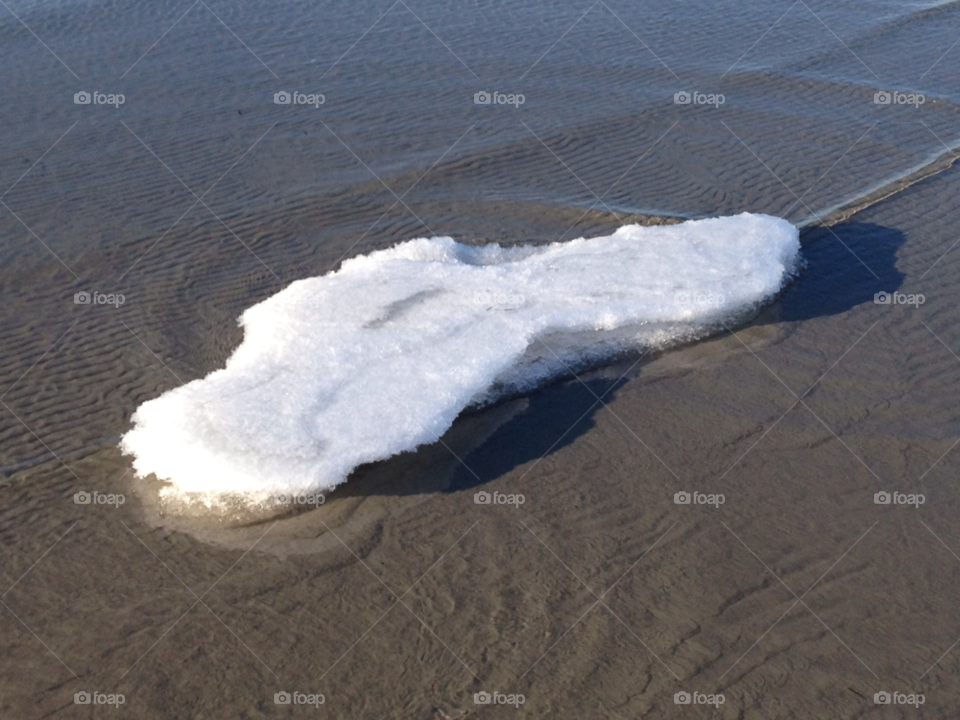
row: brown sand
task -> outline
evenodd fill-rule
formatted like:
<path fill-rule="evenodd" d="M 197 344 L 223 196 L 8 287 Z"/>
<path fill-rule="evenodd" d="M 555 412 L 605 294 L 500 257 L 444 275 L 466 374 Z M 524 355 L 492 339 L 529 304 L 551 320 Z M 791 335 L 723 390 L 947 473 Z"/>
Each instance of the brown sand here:
<path fill-rule="evenodd" d="M 189 302 L 211 292 L 184 263 L 176 302 L 131 298 L 122 322 L 89 313 L 65 320 L 63 328 L 37 327 L 35 345 L 48 348 L 76 318 L 79 324 L 2 399 L 31 426 L 7 425 L 5 442 L 36 450 L 28 467 L 9 468 L 0 491 L 0 525 L 4 546 L 0 673 L 0 717 L 260 718 L 304 714 L 340 718 L 578 717 L 615 718 L 708 716 L 756 718 L 953 717 L 960 684 L 960 624 L 954 611 L 960 584 L 956 443 L 960 339 L 954 289 L 960 268 L 953 252 L 937 262 L 956 240 L 957 171 L 952 169 L 914 183 L 832 227 L 803 233 L 810 269 L 772 309 L 736 333 L 561 382 L 528 397 L 461 418 L 442 443 L 360 470 L 318 510 L 267 522 L 189 521 L 158 516 L 149 484 L 132 484 L 128 464 L 111 443 L 139 402 L 221 365 L 240 338 L 232 319 L 274 280 L 252 261 L 249 288 L 220 294 L 190 335 L 164 336 L 162 329 Z M 577 221 L 583 210 L 465 202 L 454 207 L 418 203 L 417 212 L 440 233 L 460 219 L 486 218 L 484 236 L 549 242 Z M 901 291 L 927 295 L 920 309 L 872 304 L 872 291 L 902 274 Z M 923 708 L 877 708 L 872 698 L 878 690 L 925 693 Z M 125 694 L 121 710 L 73 705 L 73 694 L 82 689 Z M 472 694 L 481 690 L 524 694 L 522 708 L 475 706 Z M 874 505 L 879 490 L 925 493 L 921 509 Z M 525 495 L 521 508 L 475 505 L 473 493 L 481 489 Z M 125 492 L 122 508 L 74 505 L 73 492 Z M 324 693 L 320 710 L 274 705 L 274 692 Z M 724 693 L 721 709 L 674 705 L 674 692 Z M 673 504 L 680 490 L 725 494 L 720 509 Z M 8 388 L 39 355 L 33 347 L 5 365 L 2 387 Z M 595 234 L 616 225 L 610 214 L 590 213 L 575 234 Z M 70 431 L 85 406 L 112 408 L 91 428 Z M 89 449 L 52 461 L 33 431 L 55 452 L 87 443 Z M 410 219 L 386 225 L 402 236 Z M 876 282 L 844 244 L 880 276 Z"/>

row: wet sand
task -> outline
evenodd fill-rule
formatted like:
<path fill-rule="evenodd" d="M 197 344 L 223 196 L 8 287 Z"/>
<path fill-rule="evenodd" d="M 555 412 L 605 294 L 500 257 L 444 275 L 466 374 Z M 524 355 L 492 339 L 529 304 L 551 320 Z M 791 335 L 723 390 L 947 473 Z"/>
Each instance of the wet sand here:
<path fill-rule="evenodd" d="M 810 228 L 801 234 L 808 270 L 751 325 L 700 343 L 560 381 L 531 396 L 463 417 L 440 443 L 360 470 L 318 510 L 262 522 L 175 520 L 152 510 L 149 485 L 131 483 L 128 463 L 112 445 L 7 472 L 0 503 L 8 586 L 30 570 L 4 597 L 1 711 L 8 717 L 90 717 L 71 697 L 80 688 L 125 694 L 124 711 L 142 717 L 282 717 L 290 710 L 272 703 L 275 691 L 324 693 L 323 714 L 332 717 L 679 717 L 694 713 L 727 717 L 949 717 L 955 707 L 960 656 L 949 651 L 960 633 L 953 608 L 960 581 L 960 536 L 955 528 L 958 412 L 957 262 L 953 246 L 960 175 L 948 168 L 827 228 Z M 104 357 L 104 381 L 84 381 L 86 392 L 118 393 L 117 429 L 140 400 L 218 366 L 239 338 L 214 316 L 208 340 L 177 338 L 189 350 L 174 362 L 131 344 Z M 128 330 L 81 319 L 89 326 L 68 336 L 4 399 L 14 407 L 18 391 L 76 407 L 66 391 L 72 352 Z M 561 234 L 583 211 L 515 207 L 530 236 Z M 924 693 L 923 708 L 876 708 L 872 695 L 881 690 Z M 522 709 L 476 706 L 472 694 L 481 690 L 524 694 Z M 673 704 L 674 692 L 724 693 L 719 711 Z M 873 292 L 894 289 L 927 297 L 919 308 L 873 304 Z M 874 493 L 883 490 L 925 494 L 921 508 L 874 505 Z M 77 506 L 74 491 L 125 492 L 124 506 Z M 475 505 L 477 490 L 525 495 L 521 507 Z M 720 508 L 674 504 L 674 492 L 723 493 Z M 578 235 L 609 229 L 616 219 L 595 213 Z M 156 334 L 136 326 L 145 344 L 162 348 Z M 504 235 L 511 234 L 510 213 L 500 206 Z"/>
<path fill-rule="evenodd" d="M 335 718 L 764 718 L 955 717 L 960 685 L 960 530 L 957 525 L 960 352 L 956 69 L 957 2 L 907 10 L 888 0 L 864 8 L 744 3 L 736 14 L 694 4 L 551 9 L 494 2 L 448 12 L 441 6 L 356 4 L 333 13 L 315 3 L 174 6 L 123 0 L 108 7 L 80 1 L 15 9 L 31 29 L 0 12 L 4 59 L 0 184 L 0 294 L 0 718 L 261 718 L 311 715 Z M 419 236 L 450 235 L 463 242 L 540 243 L 604 234 L 627 222 L 660 223 L 742 211 L 767 212 L 801 223 L 806 272 L 752 322 L 682 348 L 612 363 L 460 418 L 439 443 L 358 470 L 317 509 L 280 515 L 174 516 L 157 505 L 155 480 L 137 481 L 115 445 L 140 403 L 221 367 L 241 340 L 238 314 L 297 279 L 329 273 L 346 258 Z M 274 91 L 297 87 L 327 93 L 314 116 L 270 104 Z M 526 92 L 523 110 L 475 107 L 470 98 L 481 89 Z M 931 96 L 921 108 L 877 106 L 878 88 L 921 89 Z M 73 106 L 70 96 L 82 89 L 127 93 L 122 109 Z M 680 89 L 726 93 L 722 108 L 678 106 L 670 100 Z M 74 305 L 74 292 L 125 293 L 120 308 Z M 874 693 L 924 694 L 921 708 L 877 706 Z M 120 709 L 74 704 L 79 691 L 124 695 Z M 480 690 L 525 696 L 520 708 L 474 704 Z M 275 704 L 279 691 L 324 695 L 318 709 Z M 674 704 L 682 691 L 725 695 L 720 708 Z M 925 295 L 920 307 L 874 304 L 880 291 Z M 921 507 L 874 504 L 881 491 L 925 495 Z M 81 491 L 125 495 L 120 507 L 75 504 Z M 719 508 L 674 503 L 678 491 L 724 496 Z M 477 491 L 524 496 L 520 507 L 475 504 Z"/>

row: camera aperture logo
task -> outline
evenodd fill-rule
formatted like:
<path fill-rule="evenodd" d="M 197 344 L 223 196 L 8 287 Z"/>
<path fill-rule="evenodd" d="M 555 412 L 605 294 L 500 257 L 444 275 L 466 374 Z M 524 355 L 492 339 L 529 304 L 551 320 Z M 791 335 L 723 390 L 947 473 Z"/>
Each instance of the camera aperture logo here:
<path fill-rule="evenodd" d="M 916 93 L 905 93 L 894 91 L 883 91 L 875 92 L 874 99 L 874 105 L 911 105 L 916 108 L 925 103 L 925 95 Z"/>
<path fill-rule="evenodd" d="M 691 92 L 681 91 L 674 94 L 674 104 L 681 105 L 711 105 L 717 108 L 725 103 L 725 97 L 723 94 L 703 93 L 696 91 Z"/>
<path fill-rule="evenodd" d="M 106 494 L 95 491 L 91 492 L 81 491 L 74 494 L 73 498 L 74 504 L 81 505 L 112 505 L 116 508 L 125 503 L 125 496 L 122 494 Z"/>
<path fill-rule="evenodd" d="M 474 503 L 480 505 L 512 505 L 517 509 L 525 502 L 525 498 L 523 494 L 507 494 L 496 492 L 480 491 L 474 494 Z"/>
<path fill-rule="evenodd" d="M 916 509 L 926 501 L 925 495 L 921 494 L 908 494 L 895 491 L 893 492 L 881 491 L 874 494 L 874 503 L 880 505 L 912 505 Z"/>
<path fill-rule="evenodd" d="M 488 705 L 492 704 L 501 705 L 512 705 L 516 708 L 525 703 L 525 696 L 521 694 L 505 694 L 495 690 L 492 694 L 486 691 L 481 691 L 474 694 L 474 703 L 477 705 Z"/>
<path fill-rule="evenodd" d="M 274 694 L 274 703 L 278 705 L 310 705 L 316 708 L 325 703 L 325 696 L 321 694 L 309 693 L 302 693 L 297 691 L 291 692 L 281 691 Z"/>
<path fill-rule="evenodd" d="M 500 93 L 495 90 L 492 94 L 486 91 L 481 91 L 474 94 L 474 105 L 513 105 L 516 109 L 525 102 L 525 96 L 522 94 L 508 94 Z"/>
<path fill-rule="evenodd" d="M 874 303 L 880 305 L 912 305 L 917 308 L 925 302 L 925 296 L 922 294 L 905 294 L 895 291 L 891 293 L 884 291 L 875 293 L 874 299 Z"/>
<path fill-rule="evenodd" d="M 674 494 L 674 503 L 678 505 L 712 505 L 716 510 L 721 505 L 725 503 L 725 496 L 722 494 L 708 494 L 695 491 L 691 492 L 681 491 Z"/>
<path fill-rule="evenodd" d="M 109 694 L 96 691 L 91 692 L 85 691 L 81 691 L 74 694 L 74 704 L 81 705 L 112 705 L 116 708 L 125 703 L 125 696 L 122 694 Z"/>
<path fill-rule="evenodd" d="M 674 694 L 674 703 L 678 705 L 687 705 L 691 704 L 698 705 L 712 705 L 715 709 L 725 703 L 725 697 L 722 693 L 712 694 L 707 694 L 696 691 L 692 693 L 685 691 L 681 691 Z"/>
<path fill-rule="evenodd" d="M 82 291 L 74 294 L 73 301 L 75 305 L 111 305 L 117 308 L 125 302 L 125 296 L 120 293 L 101 293 L 97 291 L 90 292 Z"/>
<path fill-rule="evenodd" d="M 320 105 L 325 103 L 325 95 L 318 93 L 305 94 L 298 91 L 289 92 L 284 90 L 274 93 L 274 104 L 281 105 L 301 105 L 312 106 L 317 110 Z"/>
<path fill-rule="evenodd" d="M 925 696 L 922 694 L 907 694 L 895 691 L 891 693 L 887 691 L 881 691 L 874 694 L 874 703 L 878 705 L 912 705 L 916 708 L 925 703 Z"/>
<path fill-rule="evenodd" d="M 85 91 L 81 91 L 74 94 L 74 104 L 81 105 L 112 105 L 116 110 L 121 105 L 125 103 L 125 96 L 122 94 L 107 94 L 96 91 L 92 93 Z"/>

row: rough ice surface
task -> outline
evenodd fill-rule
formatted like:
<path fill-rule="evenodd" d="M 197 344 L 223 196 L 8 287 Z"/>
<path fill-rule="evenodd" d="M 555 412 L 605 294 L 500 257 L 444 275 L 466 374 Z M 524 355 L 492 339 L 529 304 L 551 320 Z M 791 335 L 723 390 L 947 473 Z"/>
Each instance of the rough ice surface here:
<path fill-rule="evenodd" d="M 463 409 L 532 388 L 550 378 L 621 353 L 684 342 L 748 318 L 780 291 L 800 265 L 798 230 L 787 221 L 764 215 L 745 214 L 660 227 L 624 226 L 609 236 L 536 246 L 466 246 L 446 237 L 413 240 L 345 262 L 337 273 L 299 281 L 241 314 L 244 340 L 223 368 L 140 405 L 120 445 L 139 475 L 170 481 L 161 493 L 168 499 L 215 504 L 231 496 L 250 503 L 268 502 L 274 495 L 325 492 L 343 482 L 355 467 L 437 441 Z"/>

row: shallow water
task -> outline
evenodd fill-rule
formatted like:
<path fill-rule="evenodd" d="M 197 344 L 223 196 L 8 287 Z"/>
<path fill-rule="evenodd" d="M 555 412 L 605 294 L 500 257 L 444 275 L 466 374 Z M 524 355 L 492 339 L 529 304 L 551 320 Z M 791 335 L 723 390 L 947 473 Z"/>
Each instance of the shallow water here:
<path fill-rule="evenodd" d="M 927 692 L 924 716 L 953 716 L 960 657 L 950 652 L 960 572 L 955 556 L 958 366 L 957 170 L 929 177 L 827 229 L 809 227 L 800 235 L 808 269 L 762 317 L 734 334 L 572 380 L 458 420 L 442 442 L 359 470 L 318 509 L 263 525 L 259 516 L 170 520 L 158 505 L 156 487 L 137 487 L 116 446 L 138 405 L 221 367 L 243 338 L 236 317 L 297 279 L 321 276 L 349 257 L 421 236 L 448 235 L 461 242 L 541 243 L 610 233 L 633 212 L 684 218 L 762 211 L 803 225 L 932 161 L 960 142 L 960 3 L 543 3 L 260 3 L 13 2 L 0 5 L 0 263 L 0 469 L 0 539 L 4 550 L 0 716 L 80 716 L 70 697 L 81 688 L 127 693 L 127 710 L 141 717 L 268 717 L 278 689 L 326 693 L 330 717 L 454 718 L 475 712 L 471 694 L 483 688 L 525 692 L 528 717 L 673 717 L 677 689 L 721 689 L 737 717 L 862 717 L 878 689 Z M 671 498 L 684 489 L 726 493 L 722 509 L 680 507 Z M 874 492 L 924 492 L 929 502 L 920 509 L 875 505 Z M 526 495 L 523 508 L 478 506 L 472 496 L 479 489 Z M 874 293 L 897 290 L 927 297 L 921 308 L 874 305 Z M 127 493 L 121 508 L 75 505 L 74 492 Z M 319 108 L 273 104 L 281 89 L 326 96 Z M 81 290 L 125 295 L 120 308 L 73 304 Z M 81 90 L 125 95 L 119 108 L 73 104 Z M 475 92 L 523 93 L 520 107 L 476 105 Z M 919 107 L 875 104 L 881 90 L 924 94 Z M 725 96 L 719 107 L 675 104 L 681 91 Z"/>
<path fill-rule="evenodd" d="M 698 217 L 749 211 L 776 214 L 802 225 L 955 147 L 960 91 L 952 53 L 959 3 L 796 4 L 780 9 L 761 2 L 738 3 L 734 11 L 702 3 L 595 4 L 585 9 L 549 4 L 322 4 L 244 3 L 240 5 L 71 2 L 11 5 L 0 27 L 5 64 L 0 125 L 0 185 L 6 190 L 0 212 L 5 267 L 0 328 L 15 340 L 7 351 L 21 373 L 76 319 L 78 334 L 105 333 L 70 364 L 113 377 L 123 348 L 150 349 L 179 367 L 170 373 L 186 381 L 221 363 L 238 336 L 232 325 L 239 312 L 298 278 L 323 274 L 348 256 L 422 235 L 444 234 L 475 241 L 542 242 L 584 235 L 575 211 L 565 233 L 538 230 L 536 208 L 577 208 Z M 131 412 L 128 396 L 120 413 L 80 390 L 82 413 L 23 409 L 60 453 L 114 439 Z M 1 464 L 8 468 L 47 455 L 42 444 L 9 416 Z M 122 292 L 127 302 L 108 319 L 71 304 L 71 295 L 83 291 Z M 878 88 L 925 93 L 920 107 L 873 104 Z M 473 94 L 484 90 L 525 95 L 519 107 L 475 105 Z M 325 95 L 319 108 L 272 103 L 281 89 Z M 123 93 L 123 106 L 75 105 L 74 92 Z M 676 105 L 673 94 L 684 91 L 724 95 L 721 106 Z"/>

